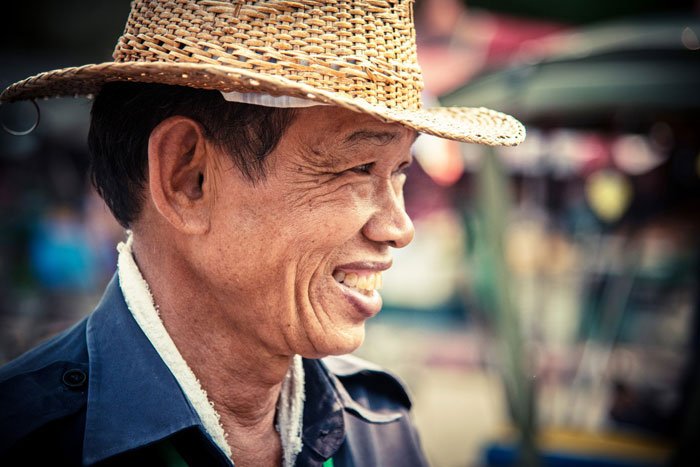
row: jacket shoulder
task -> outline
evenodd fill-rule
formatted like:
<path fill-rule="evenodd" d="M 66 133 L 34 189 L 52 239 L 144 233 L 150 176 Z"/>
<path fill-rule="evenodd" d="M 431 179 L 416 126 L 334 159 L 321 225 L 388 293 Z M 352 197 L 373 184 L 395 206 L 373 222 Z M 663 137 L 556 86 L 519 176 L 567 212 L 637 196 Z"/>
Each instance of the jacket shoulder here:
<path fill-rule="evenodd" d="M 59 361 L 73 361 L 87 363 L 88 359 L 86 336 L 86 327 L 87 317 L 70 328 L 49 339 L 4 365 L 0 369 L 0 385 L 4 384 L 5 381 L 22 374 L 36 371 Z"/>
<path fill-rule="evenodd" d="M 78 412 L 85 405 L 87 398 L 88 357 L 85 336 L 85 319 L 71 328 L 24 354 L 0 368 L 0 454 L 9 449 L 27 436 L 50 423 Z"/>
<path fill-rule="evenodd" d="M 374 408 L 373 406 L 389 404 L 395 409 L 401 408 L 409 410 L 412 404 L 408 391 L 401 379 L 387 370 L 375 364 L 352 355 L 326 357 L 321 360 L 329 371 L 337 377 L 355 400 L 362 403 L 370 408 Z"/>

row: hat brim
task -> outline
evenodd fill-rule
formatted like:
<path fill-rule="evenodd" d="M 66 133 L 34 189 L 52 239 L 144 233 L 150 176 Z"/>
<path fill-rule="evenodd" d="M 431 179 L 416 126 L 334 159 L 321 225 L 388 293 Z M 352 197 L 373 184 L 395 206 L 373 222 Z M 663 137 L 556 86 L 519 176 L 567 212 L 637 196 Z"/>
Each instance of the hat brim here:
<path fill-rule="evenodd" d="M 274 95 L 286 95 L 338 106 L 369 115 L 386 122 L 395 122 L 423 133 L 457 141 L 494 146 L 515 146 L 525 139 L 525 129 L 519 121 L 508 115 L 487 108 L 439 107 L 412 111 L 392 108 L 320 89 L 287 78 L 219 65 L 186 63 L 142 62 L 107 62 L 45 72 L 13 84 L 0 94 L 0 102 L 12 102 L 20 100 L 67 96 L 88 96 L 97 94 L 103 85 L 110 82 L 128 82 L 157 83 L 223 91 L 258 92 Z"/>

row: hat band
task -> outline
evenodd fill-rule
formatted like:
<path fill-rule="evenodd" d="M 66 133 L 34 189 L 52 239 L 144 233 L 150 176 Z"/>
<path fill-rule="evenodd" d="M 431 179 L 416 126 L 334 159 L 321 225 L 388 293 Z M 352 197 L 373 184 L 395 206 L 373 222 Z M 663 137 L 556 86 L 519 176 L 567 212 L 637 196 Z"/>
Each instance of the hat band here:
<path fill-rule="evenodd" d="M 285 108 L 299 108 L 323 105 L 327 104 L 305 99 L 289 96 L 274 96 L 262 93 L 245 93 L 233 91 L 229 92 L 220 91 L 224 99 L 229 102 L 243 103 L 268 107 Z"/>

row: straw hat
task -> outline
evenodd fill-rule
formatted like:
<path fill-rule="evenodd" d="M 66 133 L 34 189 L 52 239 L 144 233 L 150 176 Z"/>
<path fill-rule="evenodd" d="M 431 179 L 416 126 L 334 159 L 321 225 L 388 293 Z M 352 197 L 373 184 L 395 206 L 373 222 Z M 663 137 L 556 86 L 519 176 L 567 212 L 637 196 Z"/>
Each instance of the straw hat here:
<path fill-rule="evenodd" d="M 516 119 L 490 109 L 453 107 L 423 109 L 421 104 L 422 76 L 417 60 L 412 0 L 279 0 L 253 1 L 135 0 L 126 27 L 113 54 L 114 61 L 49 71 L 13 84 L 0 95 L 0 102 L 56 96 L 97 94 L 104 83 L 119 81 L 160 83 L 218 90 L 224 93 L 260 93 L 271 96 L 289 96 L 295 100 L 335 105 L 374 116 L 386 122 L 397 122 L 420 132 L 460 141 L 492 145 L 516 145 L 525 138 L 525 129 Z"/>

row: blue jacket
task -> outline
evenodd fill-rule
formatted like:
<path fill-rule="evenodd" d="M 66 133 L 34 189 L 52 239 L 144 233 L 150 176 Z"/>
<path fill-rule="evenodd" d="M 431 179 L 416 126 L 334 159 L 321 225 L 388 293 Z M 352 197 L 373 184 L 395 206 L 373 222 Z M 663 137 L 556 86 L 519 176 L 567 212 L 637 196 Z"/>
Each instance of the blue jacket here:
<path fill-rule="evenodd" d="M 70 329 L 23 355 L 0 369 L 0 465 L 178 465 L 205 466 L 230 465 L 226 457 L 207 435 L 199 418 L 170 372 L 137 324 L 127 308 L 116 278 L 114 277 L 94 312 Z M 303 449 L 296 460 L 299 466 L 421 466 L 426 464 L 413 426 L 408 416 L 410 401 L 401 383 L 393 377 L 368 363 L 353 357 L 331 357 L 321 360 L 304 360 L 306 395 L 303 425 Z"/>

